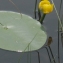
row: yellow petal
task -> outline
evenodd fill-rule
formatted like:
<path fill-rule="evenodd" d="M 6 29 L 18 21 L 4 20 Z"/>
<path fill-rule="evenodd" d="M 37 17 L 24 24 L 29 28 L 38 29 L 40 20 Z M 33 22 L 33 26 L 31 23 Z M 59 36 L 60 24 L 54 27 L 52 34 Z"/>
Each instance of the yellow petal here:
<path fill-rule="evenodd" d="M 48 1 L 41 1 L 39 4 L 39 9 L 42 9 L 42 6 L 45 4 L 50 4 L 50 2 Z"/>
<path fill-rule="evenodd" d="M 43 13 L 49 13 L 53 11 L 53 4 L 51 4 L 48 0 L 44 0 L 39 3 L 39 8 L 42 12 L 43 10 Z"/>
<path fill-rule="evenodd" d="M 53 11 L 53 4 L 44 4 L 42 7 L 43 14 L 44 13 L 49 13 Z"/>

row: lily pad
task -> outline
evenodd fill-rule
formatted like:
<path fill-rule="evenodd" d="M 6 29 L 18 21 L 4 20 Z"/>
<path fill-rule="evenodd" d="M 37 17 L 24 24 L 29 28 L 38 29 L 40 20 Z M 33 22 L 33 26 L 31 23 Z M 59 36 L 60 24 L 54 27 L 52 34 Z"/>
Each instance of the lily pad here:
<path fill-rule="evenodd" d="M 6 50 L 20 52 L 25 52 L 29 51 L 28 47 L 29 48 L 28 46 L 30 46 L 30 51 L 38 50 L 39 49 L 45 44 L 47 37 L 47 35 L 44 28 L 39 22 L 27 15 L 18 13 L 17 12 L 7 11 L 0 11 L 0 48 Z"/>

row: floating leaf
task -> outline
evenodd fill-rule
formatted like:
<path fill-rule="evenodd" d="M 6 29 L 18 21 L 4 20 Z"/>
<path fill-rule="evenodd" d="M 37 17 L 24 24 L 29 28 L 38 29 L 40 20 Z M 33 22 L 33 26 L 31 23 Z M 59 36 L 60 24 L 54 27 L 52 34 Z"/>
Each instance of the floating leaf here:
<path fill-rule="evenodd" d="M 0 24 L 1 22 L 0 27 L 0 48 L 6 50 L 12 51 L 23 52 L 27 52 L 28 50 L 28 48 L 26 47 L 31 46 L 31 51 L 32 51 L 36 50 L 40 48 L 45 44 L 47 37 L 46 33 L 43 26 L 37 21 L 30 17 L 30 16 L 23 14 L 22 13 L 22 17 L 20 13 L 9 11 L 0 11 Z M 4 26 L 1 25 L 2 23 L 3 25 Z"/>

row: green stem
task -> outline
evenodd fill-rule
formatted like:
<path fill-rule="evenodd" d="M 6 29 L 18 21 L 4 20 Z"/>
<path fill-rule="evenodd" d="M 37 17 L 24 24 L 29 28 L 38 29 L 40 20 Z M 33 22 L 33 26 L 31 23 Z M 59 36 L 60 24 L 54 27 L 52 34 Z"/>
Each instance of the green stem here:
<path fill-rule="evenodd" d="M 43 21 L 46 15 L 47 14 L 43 14 L 43 15 L 40 20 L 40 23 L 43 24 Z"/>
<path fill-rule="evenodd" d="M 36 12 L 37 0 L 35 2 L 35 6 L 34 10 L 35 20 L 36 18 Z"/>
<path fill-rule="evenodd" d="M 21 15 L 22 18 L 22 15 L 20 11 L 20 10 L 12 0 L 9 0 L 15 7 Z"/>
<path fill-rule="evenodd" d="M 58 18 L 59 24 L 62 29 L 62 33 L 63 32 L 63 28 L 60 17 L 57 10 L 55 5 L 53 1 L 54 0 L 51 0 L 54 6 L 54 8 L 56 12 Z"/>
<path fill-rule="evenodd" d="M 60 40 L 59 33 L 60 35 L 59 28 L 60 25 L 58 20 L 58 63 L 60 63 L 60 56 L 59 52 L 60 54 L 59 48 L 60 50 L 60 45 L 59 47 L 60 43 L 59 44 Z"/>
<path fill-rule="evenodd" d="M 38 7 L 38 19 L 39 17 L 38 22 L 41 18 L 41 13 Z"/>
<path fill-rule="evenodd" d="M 38 59 L 39 63 L 40 63 L 40 56 L 39 51 L 35 51 L 38 53 Z"/>
<path fill-rule="evenodd" d="M 51 60 L 49 52 L 47 47 L 45 47 L 46 51 L 47 51 L 50 62 L 51 63 Z"/>
<path fill-rule="evenodd" d="M 59 34 L 60 36 L 59 27 L 60 27 L 59 20 L 58 21 L 58 63 L 60 63 L 60 49 L 59 51 L 60 47 L 60 39 Z M 60 4 L 59 13 L 58 12 L 59 16 L 60 18 L 60 14 L 62 6 L 62 0 L 60 0 Z M 62 19 L 61 22 L 62 24 Z M 62 27 L 61 30 L 62 32 Z"/>
<path fill-rule="evenodd" d="M 30 63 L 31 63 L 31 44 L 30 46 Z"/>
<path fill-rule="evenodd" d="M 31 41 L 24 50 L 23 52 L 25 52 L 25 51 L 35 38 L 39 32 L 40 31 L 38 31 Z M 18 58 L 18 63 L 19 63 L 23 55 L 24 54 L 20 55 L 19 60 Z"/>
<path fill-rule="evenodd" d="M 27 63 L 29 63 L 29 59 L 28 61 L 29 57 L 29 53 L 27 53 Z M 29 50 L 29 44 L 28 46 L 28 52 Z"/>
<path fill-rule="evenodd" d="M 63 31 L 61 34 L 61 38 L 62 46 L 63 48 Z"/>
<path fill-rule="evenodd" d="M 53 59 L 54 63 L 56 63 L 55 58 L 54 57 L 50 46 L 48 46 L 49 49 Z"/>

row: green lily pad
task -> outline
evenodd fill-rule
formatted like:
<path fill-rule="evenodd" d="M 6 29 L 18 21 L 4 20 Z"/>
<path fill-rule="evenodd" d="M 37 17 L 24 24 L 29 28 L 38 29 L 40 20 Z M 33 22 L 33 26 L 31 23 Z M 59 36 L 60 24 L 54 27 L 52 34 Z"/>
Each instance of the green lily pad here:
<path fill-rule="evenodd" d="M 30 51 L 33 51 L 39 49 L 45 44 L 47 37 L 47 35 L 44 29 L 44 28 L 39 22 L 27 15 L 18 13 L 17 12 L 7 11 L 0 11 L 0 48 L 5 50 L 14 51 L 21 52 L 25 52 L 29 51 L 29 47 L 27 46 L 30 46 Z"/>

